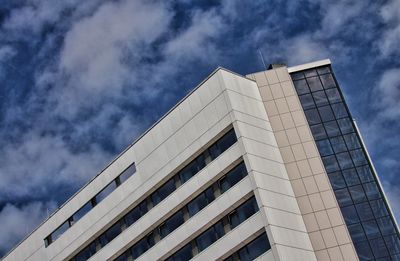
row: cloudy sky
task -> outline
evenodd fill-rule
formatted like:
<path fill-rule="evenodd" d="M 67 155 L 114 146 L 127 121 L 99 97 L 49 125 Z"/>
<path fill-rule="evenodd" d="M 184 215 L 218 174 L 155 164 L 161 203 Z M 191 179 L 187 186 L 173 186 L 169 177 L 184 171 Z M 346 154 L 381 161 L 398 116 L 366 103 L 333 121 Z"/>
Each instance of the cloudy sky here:
<path fill-rule="evenodd" d="M 289 1 L 185 0 L 158 1 L 154 0 L 62 0 L 0 0 L 0 257 L 11 248 L 86 182 L 97 173 L 140 134 L 219 65 L 242 74 L 263 70 L 258 50 L 262 52 L 267 63 L 284 62 L 290 66 L 325 58 L 331 58 L 338 79 L 368 147 L 396 215 L 400 217 L 400 1 L 300 0 Z"/>

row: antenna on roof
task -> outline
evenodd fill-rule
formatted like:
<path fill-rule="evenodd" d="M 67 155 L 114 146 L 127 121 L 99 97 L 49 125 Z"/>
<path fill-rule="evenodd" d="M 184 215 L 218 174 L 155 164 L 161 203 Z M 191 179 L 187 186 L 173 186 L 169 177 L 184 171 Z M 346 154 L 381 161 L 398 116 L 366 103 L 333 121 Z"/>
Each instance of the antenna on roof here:
<path fill-rule="evenodd" d="M 262 62 L 265 70 L 267 70 L 267 69 L 264 59 L 263 55 L 260 49 L 258 49 L 259 54 Z"/>

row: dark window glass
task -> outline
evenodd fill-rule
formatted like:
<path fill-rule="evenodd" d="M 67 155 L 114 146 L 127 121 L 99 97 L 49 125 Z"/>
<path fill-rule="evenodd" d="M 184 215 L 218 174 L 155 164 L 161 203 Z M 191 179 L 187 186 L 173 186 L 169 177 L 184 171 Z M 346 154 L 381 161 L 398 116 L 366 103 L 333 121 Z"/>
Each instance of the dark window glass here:
<path fill-rule="evenodd" d="M 120 174 L 119 178 L 121 183 L 123 183 L 125 181 L 136 172 L 136 169 L 135 164 L 133 164 L 129 166 L 124 172 Z"/>
<path fill-rule="evenodd" d="M 330 156 L 322 157 L 323 162 L 326 170 L 328 173 L 340 170 L 337 162 L 335 156 L 331 155 L 333 156 Z"/>
<path fill-rule="evenodd" d="M 151 195 L 151 197 L 153 205 L 156 205 L 164 199 L 173 192 L 176 188 L 174 179 L 171 179 L 164 184 Z"/>
<path fill-rule="evenodd" d="M 385 236 L 384 238 L 387 246 L 390 253 L 391 254 L 395 254 L 400 253 L 400 239 L 398 235 L 393 235 L 389 236 Z"/>
<path fill-rule="evenodd" d="M 315 102 L 318 107 L 321 106 L 329 104 L 329 103 L 324 91 L 320 91 L 312 93 L 313 99 L 314 97 Z"/>
<path fill-rule="evenodd" d="M 363 186 L 369 200 L 377 199 L 380 198 L 380 194 L 377 186 L 375 182 L 370 182 L 372 183 L 367 183 L 363 184 Z"/>
<path fill-rule="evenodd" d="M 343 169 L 342 173 L 345 179 L 348 186 L 351 186 L 360 184 L 356 170 L 353 168 L 350 169 L 344 170 Z"/>
<path fill-rule="evenodd" d="M 302 72 L 297 72 L 295 73 L 291 73 L 290 75 L 293 81 L 294 80 L 303 79 L 304 77 L 304 73 Z"/>
<path fill-rule="evenodd" d="M 177 228 L 182 224 L 184 223 L 184 217 L 182 209 L 172 216 L 165 221 L 166 222 L 162 224 L 159 229 L 161 238 L 163 238 L 169 234 Z"/>
<path fill-rule="evenodd" d="M 252 198 L 248 200 L 240 206 L 234 211 L 229 215 L 229 219 L 231 227 L 232 228 L 233 228 L 240 224 L 245 220 L 258 211 L 258 207 L 254 196 Z"/>
<path fill-rule="evenodd" d="M 366 240 L 366 236 L 364 232 L 363 228 L 360 223 L 356 223 L 358 224 L 349 225 L 348 228 L 350 234 L 353 241 L 354 242 L 356 242 Z"/>
<path fill-rule="evenodd" d="M 336 137 L 330 138 L 330 141 L 332 145 L 333 149 L 336 152 L 334 153 L 339 153 L 347 150 L 344 140 L 341 136 Z"/>
<path fill-rule="evenodd" d="M 311 95 L 312 94 L 305 94 L 307 95 L 303 95 L 299 96 L 300 101 L 304 110 L 312 108 L 316 107 L 315 106 L 313 99 Z"/>
<path fill-rule="evenodd" d="M 52 242 L 53 241 L 54 241 L 58 238 L 69 228 L 69 224 L 68 221 L 65 221 L 62 225 L 57 228 L 51 235 Z"/>
<path fill-rule="evenodd" d="M 96 253 L 96 244 L 97 243 L 93 242 L 92 243 L 83 249 L 80 253 L 76 255 L 75 260 L 78 261 L 85 261 L 87 260 Z"/>
<path fill-rule="evenodd" d="M 200 251 L 202 251 L 216 241 L 221 237 L 224 235 L 224 230 L 222 222 L 220 221 L 204 232 L 199 236 L 196 239 L 196 243 L 199 250 Z"/>
<path fill-rule="evenodd" d="M 135 259 L 141 255 L 145 252 L 155 244 L 154 238 L 154 234 L 152 233 L 151 233 L 142 239 L 131 248 L 132 255 L 134 259 Z"/>
<path fill-rule="evenodd" d="M 317 71 L 319 75 L 330 73 L 330 68 L 328 66 L 324 66 L 324 67 L 317 68 Z"/>
<path fill-rule="evenodd" d="M 197 213 L 215 199 L 212 187 L 211 187 L 206 190 L 206 191 L 202 193 L 190 202 L 187 206 L 189 214 L 190 217 L 194 216 Z"/>
<path fill-rule="evenodd" d="M 208 150 L 212 159 L 214 159 L 220 155 L 237 141 L 236 135 L 234 131 L 234 129 L 232 129 L 229 131 L 222 137 L 213 145 Z"/>
<path fill-rule="evenodd" d="M 345 207 L 341 208 L 342 214 L 343 212 L 343 216 L 347 225 L 348 225 L 360 222 L 359 221 L 359 218 L 355 209 L 353 205 L 352 205 Z"/>
<path fill-rule="evenodd" d="M 366 166 L 357 167 L 357 171 L 362 183 L 367 183 L 365 182 L 373 181 L 373 177 L 369 166 L 368 165 L 364 165 Z"/>
<path fill-rule="evenodd" d="M 240 260 L 241 261 L 250 261 L 255 259 L 267 251 L 271 248 L 266 234 L 263 234 L 250 243 L 245 247 L 239 250 L 238 253 Z"/>
<path fill-rule="evenodd" d="M 327 89 L 336 87 L 336 85 L 332 75 L 330 74 L 324 74 L 326 75 L 321 75 L 320 78 L 323 85 L 324 89 Z"/>
<path fill-rule="evenodd" d="M 364 241 L 360 242 L 354 242 L 354 245 L 356 249 L 358 255 L 360 259 L 360 261 L 369 260 L 373 259 L 374 257 L 372 253 L 371 249 L 368 243 L 368 241 Z"/>
<path fill-rule="evenodd" d="M 128 261 L 129 260 L 128 257 L 129 254 L 127 253 L 125 253 L 123 254 L 113 261 Z"/>
<path fill-rule="evenodd" d="M 355 133 L 351 133 L 351 134 L 344 135 L 344 139 L 349 150 L 353 150 L 359 148 L 360 148 L 360 143 L 359 143 L 357 135 Z"/>
<path fill-rule="evenodd" d="M 196 174 L 203 168 L 204 168 L 205 164 L 204 156 L 202 155 L 201 155 L 191 162 L 179 172 L 180 180 L 184 183 Z"/>
<path fill-rule="evenodd" d="M 378 226 L 378 224 L 374 221 L 376 220 L 368 220 L 370 221 L 366 221 L 362 222 L 362 224 L 364 228 L 367 238 L 370 239 L 376 238 L 381 236 L 380 233 Z"/>
<path fill-rule="evenodd" d="M 103 247 L 111 241 L 121 233 L 121 227 L 119 222 L 118 222 L 111 227 L 99 237 L 99 240 L 102 247 Z"/>
<path fill-rule="evenodd" d="M 326 156 L 334 154 L 331 146 L 329 140 L 325 139 L 323 140 L 316 141 L 317 146 L 320 154 L 322 156 Z"/>
<path fill-rule="evenodd" d="M 148 210 L 146 201 L 142 202 L 137 206 L 125 215 L 125 223 L 129 226 L 131 225 L 144 215 Z"/>
<path fill-rule="evenodd" d="M 353 164 L 351 160 L 350 156 L 348 152 L 344 152 L 336 154 L 337 160 L 339 163 L 341 169 L 345 169 L 353 167 Z"/>
<path fill-rule="evenodd" d="M 219 181 L 219 186 L 221 190 L 222 193 L 226 191 L 237 183 L 245 176 L 246 176 L 247 172 L 244 162 L 242 162 L 228 173 L 228 174 Z"/>
<path fill-rule="evenodd" d="M 326 90 L 326 94 L 330 103 L 334 103 L 339 102 L 342 100 L 338 90 L 337 88 L 334 88 Z"/>
<path fill-rule="evenodd" d="M 364 221 L 365 220 L 370 220 L 374 218 L 371 207 L 370 206 L 368 202 L 363 202 L 365 203 L 356 204 L 355 206 L 360 219 L 360 220 Z"/>
<path fill-rule="evenodd" d="M 165 260 L 167 261 L 185 261 L 190 260 L 193 256 L 192 252 L 192 248 L 191 244 L 188 244 L 186 245 L 172 256 L 169 258 Z"/>
<path fill-rule="evenodd" d="M 112 192 L 117 188 L 115 181 L 114 181 L 109 184 L 100 192 L 96 195 L 95 199 L 97 204 L 99 203 Z"/>
<path fill-rule="evenodd" d="M 311 125 L 320 123 L 321 121 L 320 117 L 316 109 L 312 109 L 310 110 L 306 110 L 305 113 L 307 119 L 309 124 Z"/>
<path fill-rule="evenodd" d="M 87 203 L 74 214 L 73 217 L 74 222 L 76 222 L 92 209 L 92 204 L 93 203 L 89 202 Z"/>
<path fill-rule="evenodd" d="M 349 187 L 349 191 L 352 197 L 354 203 L 359 203 L 363 202 L 367 200 L 367 198 L 361 185 L 359 185 L 355 186 Z"/>
<path fill-rule="evenodd" d="M 390 257 L 393 259 L 390 261 L 400 261 L 400 254 L 397 254 Z M 386 261 L 385 259 L 384 261 Z"/>
<path fill-rule="evenodd" d="M 326 122 L 324 123 L 325 129 L 327 133 L 328 136 L 331 137 L 337 136 L 341 134 L 337 123 L 335 122 L 337 121 L 332 121 L 330 122 Z"/>
<path fill-rule="evenodd" d="M 346 187 L 346 184 L 341 173 L 342 172 L 332 172 L 334 173 L 329 173 L 328 176 L 330 180 L 332 186 L 334 190 Z"/>
<path fill-rule="evenodd" d="M 342 189 L 334 191 L 337 199 L 340 206 L 345 206 L 351 204 L 352 204 L 352 200 L 350 195 L 347 189 L 348 188 L 343 188 L 345 189 Z"/>
<path fill-rule="evenodd" d="M 297 80 L 293 82 L 295 87 L 298 94 L 299 95 L 305 94 L 310 92 L 306 81 L 307 80 L 303 79 L 301 80 Z"/>
<path fill-rule="evenodd" d="M 388 256 L 389 254 L 385 245 L 383 238 L 378 238 L 370 240 L 370 245 L 373 253 L 376 258 Z"/>
<path fill-rule="evenodd" d="M 326 106 L 322 107 L 319 107 L 318 110 L 320 114 L 321 118 L 323 122 L 327 122 L 335 119 L 335 118 L 333 114 L 332 110 L 330 106 Z"/>
<path fill-rule="evenodd" d="M 335 103 L 337 104 L 332 104 L 331 106 L 336 118 L 338 119 L 347 117 L 348 115 L 345 107 L 343 103 Z"/>
<path fill-rule="evenodd" d="M 323 139 L 327 137 L 325 130 L 322 124 L 318 124 L 316 125 L 310 126 L 313 136 L 315 140 Z"/>
<path fill-rule="evenodd" d="M 377 222 L 381 232 L 383 235 L 387 235 L 396 233 L 396 231 L 393 222 L 389 216 L 387 217 L 385 217 L 377 219 Z"/>
<path fill-rule="evenodd" d="M 386 206 L 383 200 L 381 199 L 376 200 L 370 201 L 370 204 L 373 211 L 375 217 L 377 218 L 385 216 L 389 214 L 387 210 Z"/>
<path fill-rule="evenodd" d="M 337 120 L 338 123 L 341 131 L 342 131 L 343 134 L 345 134 L 349 133 L 354 132 L 354 131 L 351 120 L 348 118 L 345 118 Z"/>
<path fill-rule="evenodd" d="M 355 165 L 358 166 L 367 164 L 367 161 L 363 152 L 361 149 L 356 150 L 350 151 L 351 156 Z"/>
<path fill-rule="evenodd" d="M 316 76 L 318 75 L 316 70 L 314 69 L 309 69 L 304 71 L 305 77 L 309 77 Z"/>

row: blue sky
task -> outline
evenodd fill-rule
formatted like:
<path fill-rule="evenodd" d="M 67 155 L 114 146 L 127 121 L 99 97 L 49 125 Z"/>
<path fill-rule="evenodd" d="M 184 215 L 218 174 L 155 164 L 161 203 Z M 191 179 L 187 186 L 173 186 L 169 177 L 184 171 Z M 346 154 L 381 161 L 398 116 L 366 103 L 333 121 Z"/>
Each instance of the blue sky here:
<path fill-rule="evenodd" d="M 207 1 L 176 0 L 172 1 L 118 0 L 66 0 L 62 1 L 42 0 L 0 0 L 0 257 L 4 254 L 109 162 L 164 113 L 219 65 L 242 74 L 264 70 L 257 50 L 262 52 L 267 63 L 283 62 L 291 66 L 319 59 L 330 58 L 353 115 L 359 126 L 396 215 L 400 218 L 400 35 L 400 0 L 377 1 L 323 0 L 285 1 L 241 1 L 237 0 Z"/>

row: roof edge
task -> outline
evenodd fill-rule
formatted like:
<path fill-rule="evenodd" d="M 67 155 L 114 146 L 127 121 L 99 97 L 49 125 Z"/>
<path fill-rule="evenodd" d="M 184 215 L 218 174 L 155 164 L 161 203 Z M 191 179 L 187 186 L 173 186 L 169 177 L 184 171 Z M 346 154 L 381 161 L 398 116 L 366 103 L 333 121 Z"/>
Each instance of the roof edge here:
<path fill-rule="evenodd" d="M 324 60 L 320 60 L 312 62 L 299 65 L 290 67 L 287 67 L 289 73 L 291 73 L 308 69 L 323 66 L 332 64 L 330 59 L 322 59 Z"/>

